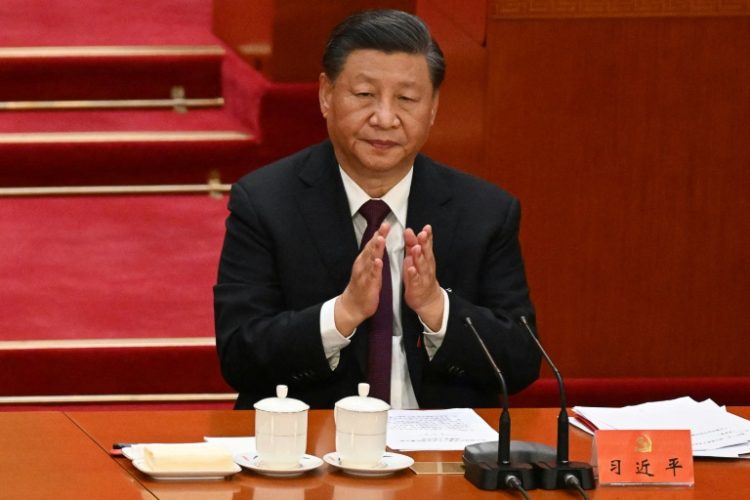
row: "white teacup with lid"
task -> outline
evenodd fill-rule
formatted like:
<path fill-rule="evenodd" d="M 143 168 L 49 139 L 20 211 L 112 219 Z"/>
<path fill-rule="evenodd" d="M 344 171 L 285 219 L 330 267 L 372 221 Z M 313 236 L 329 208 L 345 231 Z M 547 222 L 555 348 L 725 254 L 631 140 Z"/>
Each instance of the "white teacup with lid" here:
<path fill-rule="evenodd" d="M 287 398 L 288 390 L 287 385 L 277 385 L 276 390 L 277 397 L 264 399 L 255 403 L 255 428 L 256 448 L 260 462 L 264 467 L 278 469 L 287 469 L 299 466 L 300 461 L 305 453 L 307 441 L 307 414 L 310 406 L 299 400 L 292 398 Z"/>
<path fill-rule="evenodd" d="M 358 386 L 358 396 L 347 397 L 340 400 L 335 404 L 334 413 L 336 429 L 336 450 L 341 464 L 345 466 L 364 467 L 373 467 L 377 465 L 385 453 L 388 410 L 390 406 L 385 402 L 376 398 L 368 397 L 369 389 L 369 384 L 361 382 Z"/>

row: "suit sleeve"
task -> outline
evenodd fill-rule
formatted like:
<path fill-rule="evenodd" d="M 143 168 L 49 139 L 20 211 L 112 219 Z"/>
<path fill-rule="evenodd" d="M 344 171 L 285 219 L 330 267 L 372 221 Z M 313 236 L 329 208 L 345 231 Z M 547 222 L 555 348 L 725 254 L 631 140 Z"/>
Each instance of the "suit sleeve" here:
<path fill-rule="evenodd" d="M 450 295 L 450 303 L 448 327 L 444 341 L 428 368 L 435 376 L 470 380 L 472 385 L 491 386 L 494 391 L 500 390 L 495 376 L 482 350 L 465 324 L 465 318 L 469 316 L 504 376 L 510 393 L 518 392 L 538 378 L 541 356 L 528 333 L 519 322 L 522 315 L 535 325 L 534 309 L 530 300 L 518 236 L 520 219 L 520 207 L 517 200 L 510 199 L 502 223 L 476 239 L 468 238 L 468 244 L 480 247 L 475 256 L 477 263 L 475 268 L 465 262 L 461 270 L 474 275 L 469 286 L 462 281 L 460 275 L 455 278 L 457 285 Z"/>
<path fill-rule="evenodd" d="M 289 304 L 278 270 L 280 266 L 275 230 L 262 215 L 263 210 L 253 205 L 253 201 L 241 184 L 237 182 L 232 189 L 229 204 L 230 213 L 226 222 L 226 234 L 219 265 L 218 280 L 214 290 L 216 341 L 222 372 L 229 384 L 239 391 L 267 392 L 279 382 L 290 385 L 303 384 L 330 376 L 331 370 L 325 357 L 320 334 L 320 309 L 323 302 L 296 310 Z"/>

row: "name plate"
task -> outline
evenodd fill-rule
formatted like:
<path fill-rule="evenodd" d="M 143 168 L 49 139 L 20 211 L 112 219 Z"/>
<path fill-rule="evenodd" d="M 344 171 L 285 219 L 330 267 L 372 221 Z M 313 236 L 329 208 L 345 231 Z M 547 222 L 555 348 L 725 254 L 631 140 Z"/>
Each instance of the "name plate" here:
<path fill-rule="evenodd" d="M 670 485 L 691 486 L 695 483 L 690 430 L 597 430 L 594 437 L 594 455 L 598 470 L 599 485 Z"/>

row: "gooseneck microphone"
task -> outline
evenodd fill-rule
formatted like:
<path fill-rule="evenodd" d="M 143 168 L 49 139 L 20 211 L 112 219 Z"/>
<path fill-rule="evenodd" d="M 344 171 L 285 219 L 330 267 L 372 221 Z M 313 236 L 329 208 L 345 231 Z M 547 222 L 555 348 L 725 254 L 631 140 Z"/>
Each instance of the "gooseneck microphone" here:
<path fill-rule="evenodd" d="M 510 464 L 510 434 L 511 422 L 508 404 L 508 396 L 507 385 L 501 371 L 492 357 L 491 354 L 475 328 L 470 318 L 465 318 L 466 325 L 470 328 L 482 349 L 486 357 L 493 368 L 496 377 L 501 388 L 502 398 L 502 411 L 499 423 L 499 437 L 497 461 L 501 464 Z"/>
<path fill-rule="evenodd" d="M 520 320 L 538 348 L 557 380 L 559 388 L 560 410 L 557 421 L 557 449 L 555 461 L 541 461 L 533 463 L 538 472 L 537 483 L 543 489 L 561 489 L 572 488 L 580 491 L 580 488 L 587 489 L 593 489 L 595 485 L 592 466 L 585 462 L 569 462 L 569 423 L 567 411 L 567 398 L 563 378 L 535 334 L 525 316 L 521 316 Z"/>
<path fill-rule="evenodd" d="M 506 382 L 501 372 L 474 326 L 470 318 L 466 317 L 463 322 L 473 333 L 493 369 L 500 386 L 502 394 L 502 410 L 499 423 L 496 461 L 490 461 L 486 459 L 486 455 L 467 447 L 464 451 L 463 459 L 465 466 L 465 477 L 477 487 L 485 490 L 516 489 L 525 494 L 525 490 L 534 489 L 535 485 L 532 465 L 525 463 L 513 463 L 510 459 L 510 435 L 511 421 L 508 406 L 508 394 Z"/>

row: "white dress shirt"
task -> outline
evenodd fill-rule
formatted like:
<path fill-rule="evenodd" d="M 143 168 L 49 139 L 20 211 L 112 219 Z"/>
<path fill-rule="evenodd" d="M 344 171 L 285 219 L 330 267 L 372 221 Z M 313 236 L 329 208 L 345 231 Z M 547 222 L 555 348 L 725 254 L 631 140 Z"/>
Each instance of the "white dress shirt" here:
<path fill-rule="evenodd" d="M 408 204 L 408 198 L 413 172 L 412 168 L 405 177 L 381 198 L 391 210 L 384 220 L 391 225 L 386 241 L 393 287 L 393 341 L 391 371 L 391 389 L 390 406 L 395 409 L 417 409 L 418 405 L 411 382 L 404 348 L 400 313 L 402 298 L 402 268 L 404 256 L 404 234 Z M 332 370 L 338 365 L 341 350 L 350 344 L 350 338 L 345 337 L 336 329 L 334 315 L 335 297 L 324 303 L 320 315 L 321 335 L 325 354 Z M 356 237 L 359 243 L 368 224 L 358 210 L 363 204 L 372 198 L 340 168 L 341 175 L 348 201 Z M 430 360 L 440 347 L 445 336 L 449 310 L 448 295 L 443 289 L 444 309 L 441 327 L 437 332 L 433 332 L 423 322 L 424 346 Z M 415 228 L 417 232 L 422 228 Z"/>

